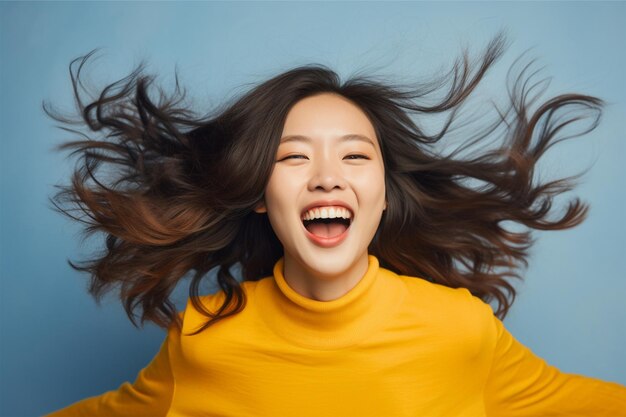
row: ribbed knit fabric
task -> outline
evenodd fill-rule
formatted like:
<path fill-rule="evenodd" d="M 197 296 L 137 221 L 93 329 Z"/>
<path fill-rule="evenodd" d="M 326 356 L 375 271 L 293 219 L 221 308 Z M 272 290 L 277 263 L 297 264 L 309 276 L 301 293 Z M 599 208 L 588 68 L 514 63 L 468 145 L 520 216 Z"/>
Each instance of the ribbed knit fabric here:
<path fill-rule="evenodd" d="M 124 383 L 117 390 L 83 400 L 49 415 L 55 417 L 84 416 L 103 417 L 126 416 L 340 417 L 519 416 L 626 416 L 626 387 L 619 384 L 562 372 L 548 364 L 514 339 L 494 315 L 490 306 L 463 289 L 453 289 L 418 278 L 399 275 L 380 267 L 377 259 L 370 254 L 368 272 L 356 286 L 340 298 L 330 301 L 316 301 L 302 296 L 289 287 L 282 274 L 283 259 L 274 266 L 274 276 L 241 284 L 248 297 L 246 308 L 240 313 L 217 323 L 196 336 L 186 336 L 172 326 L 157 355 L 138 375 L 134 384 Z M 190 333 L 206 320 L 189 302 L 183 316 L 183 333 Z M 223 292 L 202 297 L 203 304 L 214 312 L 224 298 Z"/>

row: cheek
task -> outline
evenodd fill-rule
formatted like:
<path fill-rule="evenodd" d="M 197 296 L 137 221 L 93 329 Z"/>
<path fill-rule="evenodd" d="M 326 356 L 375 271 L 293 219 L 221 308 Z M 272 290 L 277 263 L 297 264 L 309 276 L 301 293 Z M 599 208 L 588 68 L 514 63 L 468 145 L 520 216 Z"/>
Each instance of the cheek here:
<path fill-rule="evenodd" d="M 363 198 L 366 198 L 370 201 L 376 201 L 379 199 L 384 199 L 385 195 L 385 183 L 384 172 L 380 171 L 372 170 L 367 172 L 362 173 L 354 178 L 353 182 L 361 192 Z"/>
<path fill-rule="evenodd" d="M 272 187 L 268 185 L 265 195 L 265 200 L 266 208 L 268 212 L 268 216 L 273 217 L 276 213 L 280 211 L 281 204 L 280 201 L 280 195 L 278 195 Z"/>
<path fill-rule="evenodd" d="M 294 203 L 294 197 L 296 194 L 297 185 L 294 180 L 293 176 L 284 175 L 280 172 L 275 172 L 275 174 L 270 177 L 265 193 L 265 197 L 266 205 L 271 214 L 282 214 L 291 209 Z"/>
<path fill-rule="evenodd" d="M 267 217 L 274 232 L 279 241 L 284 245 L 285 232 L 287 228 L 287 226 L 284 221 L 286 208 L 284 198 L 284 185 L 281 181 L 277 181 L 277 177 L 271 177 L 265 192 L 265 203 L 267 211 Z"/>

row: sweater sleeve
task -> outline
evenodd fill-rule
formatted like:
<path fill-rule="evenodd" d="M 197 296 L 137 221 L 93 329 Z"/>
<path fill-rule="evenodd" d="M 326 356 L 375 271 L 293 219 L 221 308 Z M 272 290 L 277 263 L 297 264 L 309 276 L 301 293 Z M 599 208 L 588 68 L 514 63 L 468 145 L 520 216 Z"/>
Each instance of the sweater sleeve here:
<path fill-rule="evenodd" d="M 181 332 L 172 324 L 157 354 L 148 365 L 139 372 L 133 384 L 125 382 L 116 390 L 109 391 L 103 394 L 84 399 L 43 417 L 76 417 L 80 416 L 101 417 L 131 416 L 142 417 L 150 417 L 165 416 L 169 408 L 174 390 L 174 381 L 170 363 L 169 347 L 173 340 Z"/>
<path fill-rule="evenodd" d="M 512 336 L 497 317 L 492 316 L 495 324 L 496 340 L 492 364 L 485 388 L 485 403 L 487 415 L 500 417 L 517 416 L 566 416 L 570 417 L 587 416 L 626 417 L 626 387 L 620 384 L 574 374 L 563 373 L 535 355 Z"/>

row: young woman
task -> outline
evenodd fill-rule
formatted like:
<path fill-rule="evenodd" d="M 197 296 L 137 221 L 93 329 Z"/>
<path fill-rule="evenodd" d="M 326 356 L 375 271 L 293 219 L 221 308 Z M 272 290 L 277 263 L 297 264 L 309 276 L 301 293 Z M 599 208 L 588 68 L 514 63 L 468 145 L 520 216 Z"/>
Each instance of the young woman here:
<path fill-rule="evenodd" d="M 626 416 L 626 386 L 558 371 L 515 340 L 501 323 L 516 295 L 511 280 L 525 263 L 533 229 L 550 230 L 574 227 L 584 219 L 587 207 L 575 199 L 556 220 L 550 208 L 554 197 L 571 188 L 570 178 L 537 184 L 532 174 L 541 155 L 561 138 L 559 132 L 586 112 L 597 122 L 601 100 L 580 94 L 561 95 L 534 106 L 538 96 L 525 67 L 510 87 L 511 106 L 497 111 L 497 120 L 488 120 L 451 153 L 437 147 L 454 131 L 460 110 L 505 46 L 502 36 L 494 38 L 474 68 L 465 54 L 446 76 L 406 90 L 362 76 L 341 84 L 335 72 L 318 65 L 299 67 L 272 78 L 212 114 L 200 119 L 181 104 L 184 94 L 149 98 L 150 79 L 139 68 L 125 79 L 108 86 L 94 103 L 82 103 L 80 73 L 88 54 L 71 74 L 83 123 L 100 137 L 63 144 L 85 156 L 71 183 L 52 200 L 61 211 L 89 224 L 87 231 L 107 233 L 105 254 L 73 268 L 91 273 L 91 292 L 95 297 L 116 286 L 131 321 L 137 308 L 142 317 L 169 329 L 160 351 L 133 383 L 71 405 L 50 416 L 410 416 Z M 194 271 L 187 308 L 177 313 L 169 294 L 188 271 Z M 419 120 L 439 113 L 450 115 L 439 133 L 425 134 Z M 221 292 L 199 296 L 200 281 L 215 267 Z M 108 184 L 96 175 L 99 164 L 116 167 Z M 89 218 L 74 217 L 62 204 L 71 202 Z M 243 282 L 239 283 L 230 269 L 240 265 Z M 493 137 L 501 139 L 492 149 L 485 145 Z M 443 98 L 433 102 L 432 95 L 443 90 Z M 48 110 L 57 121 L 72 122 Z M 498 304 L 495 316 L 489 302 Z"/>

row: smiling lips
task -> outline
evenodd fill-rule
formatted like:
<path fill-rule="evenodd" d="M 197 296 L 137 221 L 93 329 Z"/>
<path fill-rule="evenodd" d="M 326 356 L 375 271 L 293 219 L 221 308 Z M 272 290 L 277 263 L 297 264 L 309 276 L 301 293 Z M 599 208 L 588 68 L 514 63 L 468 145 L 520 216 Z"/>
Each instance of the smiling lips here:
<path fill-rule="evenodd" d="M 319 207 L 319 206 L 305 211 L 302 216 L 303 224 L 305 228 L 307 237 L 316 245 L 324 247 L 332 247 L 338 245 L 347 237 L 347 233 L 351 223 L 352 214 L 350 210 L 342 206 L 327 206 Z"/>

